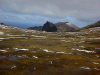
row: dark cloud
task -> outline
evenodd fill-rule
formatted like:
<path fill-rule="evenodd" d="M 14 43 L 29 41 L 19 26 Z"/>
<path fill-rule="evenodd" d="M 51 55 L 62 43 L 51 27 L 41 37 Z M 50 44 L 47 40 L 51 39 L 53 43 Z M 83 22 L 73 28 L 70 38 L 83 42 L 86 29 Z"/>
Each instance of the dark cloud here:
<path fill-rule="evenodd" d="M 37 14 L 47 16 L 51 16 L 62 17 L 71 16 L 84 19 L 91 19 L 100 17 L 100 0 L 0 0 L 0 11 L 8 12 L 11 13 L 26 14 Z"/>

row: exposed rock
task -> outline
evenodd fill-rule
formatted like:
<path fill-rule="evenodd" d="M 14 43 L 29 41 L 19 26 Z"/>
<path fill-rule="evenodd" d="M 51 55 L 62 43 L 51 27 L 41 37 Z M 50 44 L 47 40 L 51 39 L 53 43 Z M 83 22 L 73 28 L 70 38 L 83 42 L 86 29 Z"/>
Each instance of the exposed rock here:
<path fill-rule="evenodd" d="M 54 24 L 50 22 L 47 21 L 44 25 L 42 29 L 42 31 L 53 32 L 57 32 L 55 31 L 60 32 L 66 32 L 77 31 L 79 28 L 73 24 L 68 22 L 61 22 Z"/>
<path fill-rule="evenodd" d="M 56 25 L 52 23 L 47 21 L 44 25 L 42 29 L 42 31 L 52 32 L 56 32 L 57 30 L 56 26 L 54 26 Z"/>
<path fill-rule="evenodd" d="M 69 22 L 60 22 L 55 24 L 57 28 L 57 31 L 60 32 L 69 32 L 78 30 L 79 28 L 73 24 Z"/>
<path fill-rule="evenodd" d="M 42 29 L 42 31 L 51 32 L 68 32 L 77 31 L 79 28 L 73 24 L 69 22 L 61 22 L 54 24 L 50 22 L 47 21 L 43 26 L 38 26 L 27 28 L 29 29 L 41 31 Z"/>

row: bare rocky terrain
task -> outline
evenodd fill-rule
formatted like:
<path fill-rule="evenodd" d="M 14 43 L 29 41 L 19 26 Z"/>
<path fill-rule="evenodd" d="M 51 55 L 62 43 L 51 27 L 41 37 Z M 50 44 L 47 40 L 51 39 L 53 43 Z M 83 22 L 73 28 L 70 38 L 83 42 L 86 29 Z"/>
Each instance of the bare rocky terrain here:
<path fill-rule="evenodd" d="M 48 21 L 42 26 L 29 27 L 28 29 L 41 31 L 52 32 L 71 32 L 79 30 L 80 28 L 73 24 L 69 22 L 59 22 L 54 24 L 54 23 Z"/>
<path fill-rule="evenodd" d="M 22 29 L 6 25 L 2 24 L 0 24 L 0 75 L 100 75 L 100 27 L 95 27 L 81 30 L 77 32 L 52 32 L 38 31 L 34 30 Z"/>

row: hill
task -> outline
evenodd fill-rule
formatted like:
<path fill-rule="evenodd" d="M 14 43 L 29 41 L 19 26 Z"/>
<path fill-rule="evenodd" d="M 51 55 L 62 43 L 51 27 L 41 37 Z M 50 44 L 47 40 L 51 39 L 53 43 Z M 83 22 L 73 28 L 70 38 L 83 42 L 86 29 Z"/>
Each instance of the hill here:
<path fill-rule="evenodd" d="M 96 21 L 98 22 L 94 23 L 82 28 L 83 29 L 91 28 L 96 27 L 100 27 L 100 21 Z"/>

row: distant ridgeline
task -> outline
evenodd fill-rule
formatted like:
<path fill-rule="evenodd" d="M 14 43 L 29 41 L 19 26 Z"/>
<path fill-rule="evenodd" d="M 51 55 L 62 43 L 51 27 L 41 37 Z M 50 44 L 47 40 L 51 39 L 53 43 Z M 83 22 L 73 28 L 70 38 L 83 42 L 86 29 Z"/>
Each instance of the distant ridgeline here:
<path fill-rule="evenodd" d="M 75 31 L 80 30 L 78 29 L 80 28 L 75 25 L 69 22 L 61 22 L 54 24 L 48 21 L 42 26 L 38 26 L 27 28 L 30 29 L 42 31 L 51 32 L 70 32 L 73 31 L 71 32 Z"/>
<path fill-rule="evenodd" d="M 96 21 L 98 22 L 94 23 L 82 28 L 83 29 L 91 28 L 96 27 L 100 27 L 100 21 Z"/>
<path fill-rule="evenodd" d="M 4 23 L 0 23 L 0 25 L 6 25 Z"/>
<path fill-rule="evenodd" d="M 44 26 L 37 26 L 28 28 L 29 29 L 35 30 L 42 31 L 42 27 Z"/>

